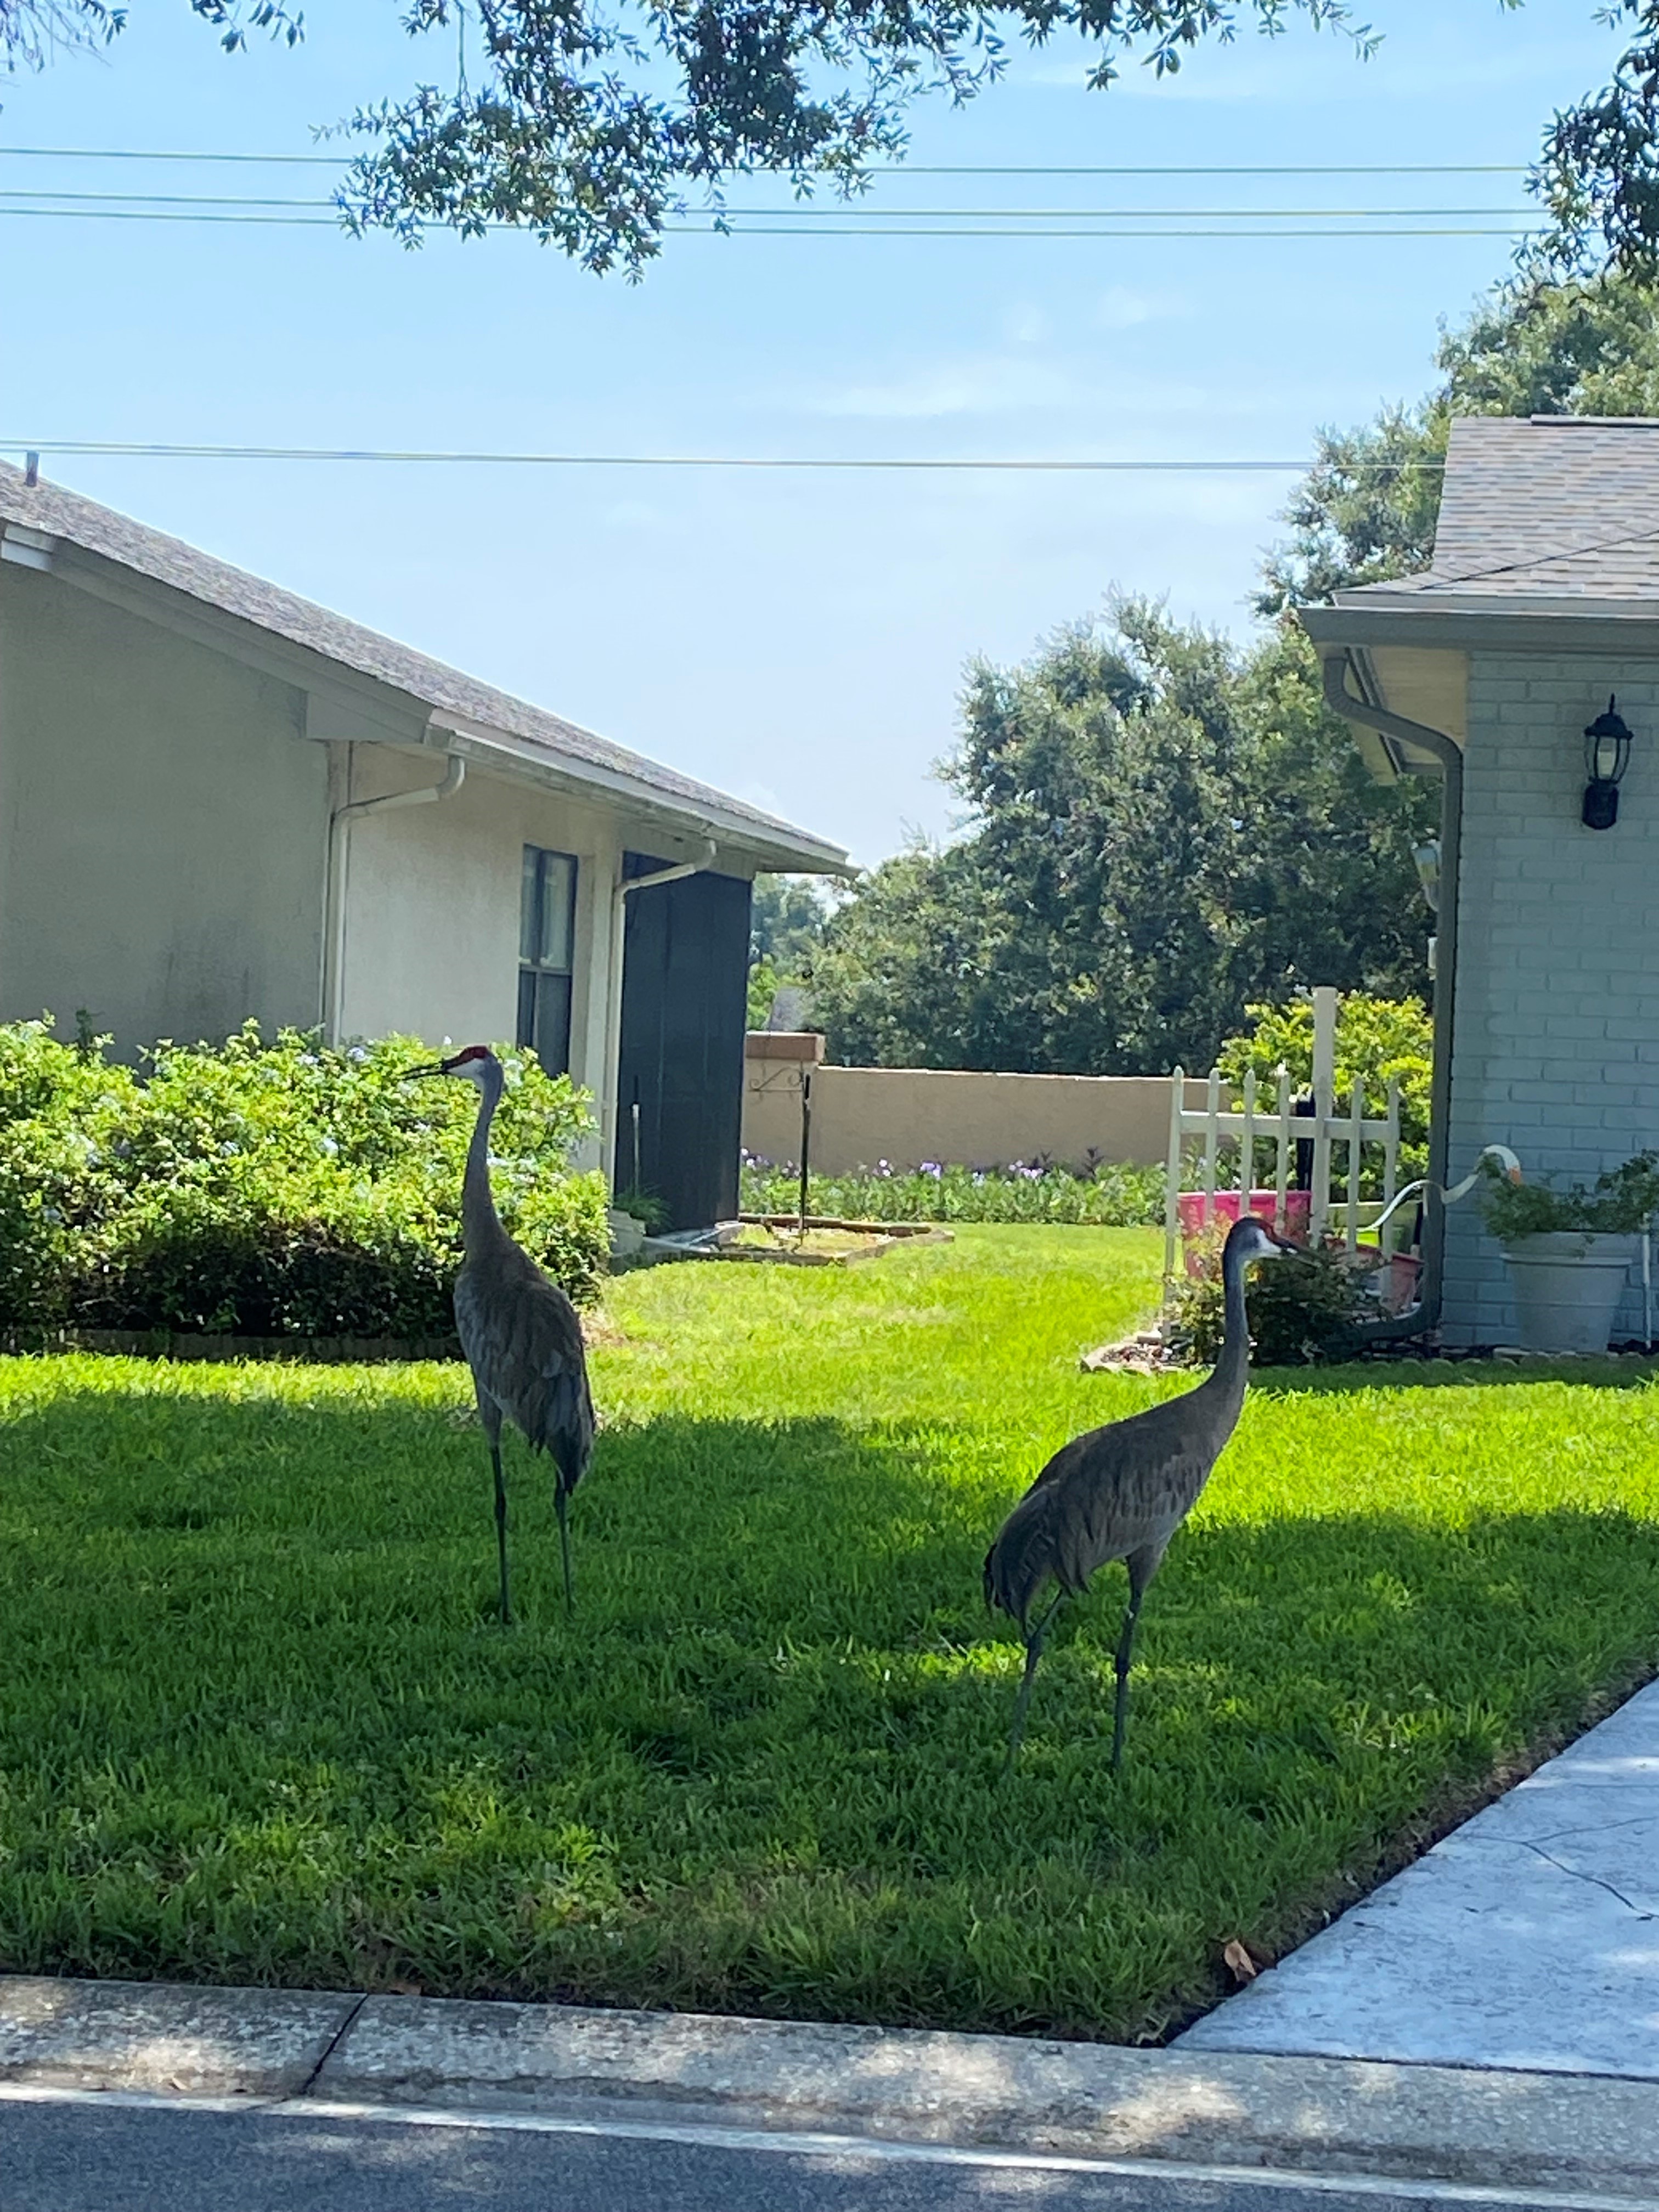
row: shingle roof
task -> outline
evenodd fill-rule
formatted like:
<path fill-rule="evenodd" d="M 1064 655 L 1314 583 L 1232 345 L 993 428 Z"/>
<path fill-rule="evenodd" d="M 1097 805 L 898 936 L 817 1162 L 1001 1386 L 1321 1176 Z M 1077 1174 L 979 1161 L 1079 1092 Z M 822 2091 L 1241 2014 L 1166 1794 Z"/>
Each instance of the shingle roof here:
<path fill-rule="evenodd" d="M 396 690 L 430 709 L 449 712 L 557 757 L 562 766 L 586 764 L 608 778 L 622 776 L 647 794 L 692 816 L 705 809 L 740 830 L 752 828 L 757 847 L 775 843 L 795 848 L 783 864 L 811 868 L 816 857 L 831 867 L 846 860 L 841 848 L 402 644 L 91 500 L 44 482 L 29 488 L 23 471 L 0 461 L 0 523 L 13 522 L 69 543 Z"/>
<path fill-rule="evenodd" d="M 1340 605 L 1401 594 L 1420 599 L 1468 595 L 1632 601 L 1659 598 L 1659 419 L 1534 416 L 1529 418 L 1464 417 L 1452 422 L 1431 568 L 1420 575 L 1338 595 Z"/>

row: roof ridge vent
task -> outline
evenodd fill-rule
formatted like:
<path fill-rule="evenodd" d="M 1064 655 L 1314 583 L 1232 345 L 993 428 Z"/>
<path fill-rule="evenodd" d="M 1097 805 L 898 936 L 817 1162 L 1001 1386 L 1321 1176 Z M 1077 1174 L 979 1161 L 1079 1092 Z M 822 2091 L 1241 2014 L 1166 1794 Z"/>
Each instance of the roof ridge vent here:
<path fill-rule="evenodd" d="M 1531 425 L 1570 428 L 1615 427 L 1624 428 L 1659 428 L 1659 416 L 1601 416 L 1553 413 L 1533 413 L 1527 419 Z"/>

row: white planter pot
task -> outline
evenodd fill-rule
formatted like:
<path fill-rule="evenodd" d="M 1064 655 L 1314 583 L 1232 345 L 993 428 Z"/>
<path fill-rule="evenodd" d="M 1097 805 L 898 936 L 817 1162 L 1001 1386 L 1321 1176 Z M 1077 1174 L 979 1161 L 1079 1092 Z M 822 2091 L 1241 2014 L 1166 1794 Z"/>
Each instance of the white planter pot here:
<path fill-rule="evenodd" d="M 634 1217 L 618 1209 L 611 1208 L 606 1210 L 610 1234 L 610 1247 L 612 1257 L 630 1258 L 637 1255 L 642 1246 L 646 1233 L 644 1224 Z"/>
<path fill-rule="evenodd" d="M 1516 1304 L 1520 1345 L 1526 1350 L 1589 1353 L 1605 1352 L 1631 1265 L 1639 1258 L 1641 1238 L 1638 1234 L 1594 1234 L 1575 1231 L 1540 1233 L 1517 1239 L 1504 1249 Z"/>

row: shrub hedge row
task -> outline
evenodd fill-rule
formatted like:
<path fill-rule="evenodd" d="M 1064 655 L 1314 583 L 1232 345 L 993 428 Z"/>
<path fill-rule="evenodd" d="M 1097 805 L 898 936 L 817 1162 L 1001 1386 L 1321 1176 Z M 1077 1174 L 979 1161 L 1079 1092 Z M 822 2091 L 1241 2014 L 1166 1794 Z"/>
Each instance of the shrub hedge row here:
<path fill-rule="evenodd" d="M 434 1335 L 452 1327 L 450 1291 L 459 1255 L 459 1184 L 477 1101 L 471 1086 L 405 1079 L 430 1049 L 406 1036 L 333 1049 L 293 1030 L 267 1044 L 252 1024 L 217 1047 L 157 1044 L 136 1071 L 106 1059 L 100 1038 L 68 1045 L 42 1020 L 0 1027 L 0 1324 L 289 1334 Z M 574 1297 L 590 1297 L 605 1267 L 606 1234 L 603 1178 L 569 1168 L 571 1147 L 590 1127 L 584 1098 L 566 1079 L 549 1079 L 528 1054 L 502 1047 L 508 1085 L 494 1129 L 496 1202 L 508 1227 Z"/>

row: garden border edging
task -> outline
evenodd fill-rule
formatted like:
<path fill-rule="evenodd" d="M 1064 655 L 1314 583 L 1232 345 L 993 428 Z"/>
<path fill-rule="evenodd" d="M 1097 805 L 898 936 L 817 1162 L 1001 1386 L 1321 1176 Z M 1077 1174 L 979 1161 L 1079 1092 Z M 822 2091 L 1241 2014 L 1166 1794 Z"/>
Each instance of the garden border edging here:
<path fill-rule="evenodd" d="M 0 2096 L 100 2090 L 169 2097 L 240 2097 L 318 2112 L 428 2109 L 814 2132 L 919 2144 L 1218 2166 L 1598 2191 L 1627 2201 L 1659 2197 L 1659 2084 L 1617 2078 L 1158 2050 L 908 2030 L 407 1996 L 0 1977 Z"/>

